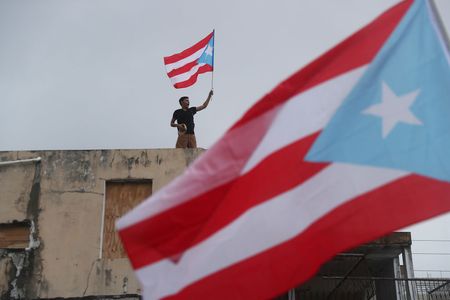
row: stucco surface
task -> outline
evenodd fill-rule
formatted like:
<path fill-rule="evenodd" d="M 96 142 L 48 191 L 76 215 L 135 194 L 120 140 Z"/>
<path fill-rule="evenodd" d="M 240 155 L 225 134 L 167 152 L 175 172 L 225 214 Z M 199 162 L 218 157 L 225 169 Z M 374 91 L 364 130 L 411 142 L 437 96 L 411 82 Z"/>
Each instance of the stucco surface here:
<path fill-rule="evenodd" d="M 109 180 L 149 179 L 153 181 L 153 193 L 182 173 L 186 166 L 202 153 L 204 149 L 154 149 L 150 150 L 88 150 L 64 151 L 0 152 L 0 161 L 8 161 L 41 157 L 41 161 L 0 166 L 0 223 L 7 223 L 15 221 L 31 220 L 34 226 L 34 237 L 37 241 L 32 248 L 28 249 L 27 264 L 28 272 L 22 272 L 22 284 L 18 287 L 28 298 L 80 297 L 94 295 L 108 295 L 139 294 L 140 290 L 127 258 L 115 259 L 101 258 L 103 209 L 105 193 L 105 182 Z M 14 274 L 0 281 L 3 296 L 7 280 L 10 285 L 8 293 L 11 293 L 11 281 L 15 279 Z M 4 259 L 0 265 L 3 271 L 10 267 Z"/>

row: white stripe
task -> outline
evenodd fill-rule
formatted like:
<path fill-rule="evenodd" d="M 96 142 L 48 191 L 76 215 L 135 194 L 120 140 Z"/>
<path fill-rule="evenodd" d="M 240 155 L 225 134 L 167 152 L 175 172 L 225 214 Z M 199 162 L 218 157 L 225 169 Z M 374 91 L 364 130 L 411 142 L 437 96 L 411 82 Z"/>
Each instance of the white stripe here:
<path fill-rule="evenodd" d="M 187 80 L 198 71 L 199 68 L 205 65 L 205 63 L 201 63 L 203 64 L 198 64 L 194 66 L 188 71 L 184 73 L 182 73 L 176 76 L 170 78 L 172 83 L 173 84 L 174 84 L 186 81 Z"/>
<path fill-rule="evenodd" d="M 173 63 L 165 65 L 167 73 L 175 69 L 177 69 L 200 58 L 204 51 L 207 45 L 206 44 L 203 48 L 197 51 L 189 56 L 182 59 Z"/>
<path fill-rule="evenodd" d="M 339 107 L 353 87 L 363 74 L 367 67 L 366 65 L 346 73 L 332 80 L 327 81 L 317 86 L 294 97 L 281 108 L 272 125 L 246 165 L 243 169 L 242 174 L 247 172 L 254 167 L 266 157 L 272 153 L 292 143 L 320 130 L 325 127 L 338 107 Z"/>
<path fill-rule="evenodd" d="M 377 188 L 391 181 L 408 174 L 402 171 L 371 167 L 346 164 L 333 164 L 303 184 L 268 201 L 254 207 L 206 240 L 185 252 L 176 265 L 169 260 L 164 260 L 140 269 L 136 273 L 144 288 L 144 299 L 153 299 L 165 297 L 176 293 L 185 287 L 202 278 L 255 255 L 286 241 L 298 235 L 310 225 L 338 206 L 353 198 Z"/>
<path fill-rule="evenodd" d="M 179 176 L 162 189 L 158 191 L 150 198 L 142 202 L 135 208 L 117 221 L 116 226 L 120 230 L 167 210 L 230 181 L 237 177 L 251 154 L 254 150 L 254 145 L 258 143 L 260 137 L 254 133 L 263 130 L 271 124 L 275 114 L 280 107 L 276 107 L 236 128 L 225 133 L 223 137 L 207 151 L 201 155 L 201 159 L 194 161 L 185 171 L 183 175 Z M 219 161 L 217 157 L 221 158 Z"/>

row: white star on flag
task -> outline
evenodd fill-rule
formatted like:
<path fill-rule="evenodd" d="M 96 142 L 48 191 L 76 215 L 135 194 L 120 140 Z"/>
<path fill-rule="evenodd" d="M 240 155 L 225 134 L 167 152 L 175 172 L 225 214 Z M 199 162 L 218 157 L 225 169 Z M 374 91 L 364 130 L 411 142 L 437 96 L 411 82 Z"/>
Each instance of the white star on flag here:
<path fill-rule="evenodd" d="M 205 54 L 208 56 L 212 56 L 212 51 L 213 49 L 209 44 L 205 51 Z"/>
<path fill-rule="evenodd" d="M 384 81 L 382 84 L 382 102 L 373 105 L 363 111 L 363 113 L 373 115 L 382 118 L 382 137 L 385 139 L 398 123 L 401 122 L 413 125 L 422 125 L 423 123 L 411 112 L 410 108 L 419 94 L 420 90 L 417 90 L 402 96 L 397 96 Z"/>

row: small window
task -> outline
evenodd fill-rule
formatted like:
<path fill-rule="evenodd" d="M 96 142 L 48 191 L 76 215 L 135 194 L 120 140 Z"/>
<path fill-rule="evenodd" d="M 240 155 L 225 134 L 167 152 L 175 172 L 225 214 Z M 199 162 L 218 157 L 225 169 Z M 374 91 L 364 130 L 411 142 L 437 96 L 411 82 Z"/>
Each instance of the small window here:
<path fill-rule="evenodd" d="M 125 180 L 123 181 L 106 181 L 105 202 L 105 212 L 104 219 L 103 240 L 102 257 L 105 258 L 113 259 L 126 257 L 126 255 L 119 237 L 115 229 L 115 221 L 151 195 L 152 191 L 152 180 Z"/>
<path fill-rule="evenodd" d="M 13 222 L 15 223 L 0 224 L 0 248 L 5 249 L 23 249 L 29 247 L 30 227 L 30 222 Z"/>

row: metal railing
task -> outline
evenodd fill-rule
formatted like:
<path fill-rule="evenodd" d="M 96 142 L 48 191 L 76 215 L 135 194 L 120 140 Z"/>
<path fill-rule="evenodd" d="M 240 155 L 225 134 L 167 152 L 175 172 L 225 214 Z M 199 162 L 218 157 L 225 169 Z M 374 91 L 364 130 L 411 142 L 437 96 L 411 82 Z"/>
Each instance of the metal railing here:
<path fill-rule="evenodd" d="M 320 278 L 316 278 L 314 285 L 309 285 L 301 286 L 295 289 L 290 299 L 315 300 L 382 300 L 388 299 L 393 300 L 450 300 L 450 279 L 434 278 L 419 279 L 419 278 L 408 279 L 404 278 L 366 277 L 335 277 L 325 276 Z"/>

